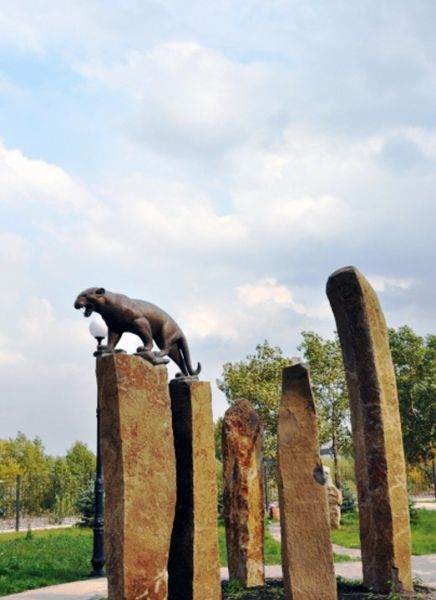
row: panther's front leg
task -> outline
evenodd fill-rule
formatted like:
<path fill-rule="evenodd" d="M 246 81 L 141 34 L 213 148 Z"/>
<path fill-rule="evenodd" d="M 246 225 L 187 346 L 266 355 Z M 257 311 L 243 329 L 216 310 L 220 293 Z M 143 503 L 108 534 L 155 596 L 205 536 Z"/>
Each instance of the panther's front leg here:
<path fill-rule="evenodd" d="M 142 340 L 144 345 L 137 348 L 137 353 L 153 365 L 166 364 L 170 361 L 167 357 L 161 356 L 161 352 L 155 352 L 152 350 L 153 346 L 153 341 L 151 329 L 148 320 L 143 318 L 135 320 L 135 326 L 136 332 Z"/>
<path fill-rule="evenodd" d="M 115 348 L 119 341 L 122 335 L 121 333 L 115 332 L 112 330 L 108 329 L 107 344 L 99 344 L 98 349 L 99 353 L 106 352 L 114 352 Z"/>

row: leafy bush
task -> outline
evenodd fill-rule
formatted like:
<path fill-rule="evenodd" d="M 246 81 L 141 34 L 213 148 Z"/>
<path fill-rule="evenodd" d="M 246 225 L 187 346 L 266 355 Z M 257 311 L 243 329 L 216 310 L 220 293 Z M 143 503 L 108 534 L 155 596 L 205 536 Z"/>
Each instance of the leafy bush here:
<path fill-rule="evenodd" d="M 94 515 L 95 500 L 94 483 L 90 480 L 87 485 L 82 488 L 79 494 L 77 502 L 77 509 L 81 515 L 81 519 L 77 526 L 81 527 L 92 527 L 93 523 Z"/>
<path fill-rule="evenodd" d="M 343 497 L 343 502 L 341 506 L 341 513 L 346 513 L 355 512 L 357 509 L 356 500 L 348 485 L 349 484 L 345 481 L 341 484 L 341 489 Z"/>

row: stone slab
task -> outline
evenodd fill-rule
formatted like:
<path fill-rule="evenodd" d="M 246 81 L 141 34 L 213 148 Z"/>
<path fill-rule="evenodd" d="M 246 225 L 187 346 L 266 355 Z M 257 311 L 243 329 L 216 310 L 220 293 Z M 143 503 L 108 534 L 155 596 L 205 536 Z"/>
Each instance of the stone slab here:
<path fill-rule="evenodd" d="M 176 482 L 175 459 L 167 371 L 163 366 L 153 366 L 139 357 L 125 354 L 101 355 L 97 360 L 97 371 L 101 433 L 101 447 L 105 480 L 105 545 L 109 600 L 167 600 L 167 564 L 176 502 Z"/>
<path fill-rule="evenodd" d="M 278 436 L 278 481 L 281 527 L 283 576 L 286 600 L 313 600 L 319 598 L 322 590 L 322 600 L 336 600 L 337 596 L 330 531 L 326 484 L 319 451 L 319 445 L 315 406 L 312 395 L 307 368 L 300 363 L 283 369 L 282 395 L 279 411 Z"/>
<path fill-rule="evenodd" d="M 406 474 L 397 391 L 385 320 L 377 296 L 363 275 L 355 267 L 347 267 L 332 273 L 327 284 L 327 292 L 335 317 L 345 365 L 350 402 L 360 521 L 360 530 L 364 583 L 376 591 L 388 591 L 391 582 L 395 582 L 406 591 L 412 590 L 411 563 L 411 545 Z"/>
<path fill-rule="evenodd" d="M 224 510 L 229 574 L 231 579 L 236 579 L 246 587 L 264 586 L 264 527 L 263 460 L 263 427 L 259 417 L 250 403 L 244 399 L 239 399 L 227 410 L 223 419 L 222 436 Z"/>
<path fill-rule="evenodd" d="M 214 434 L 211 400 L 210 383 L 180 378 L 170 382 L 170 390 L 177 469 L 177 503 L 168 568 L 169 572 L 169 600 L 219 600 L 221 595 L 217 522 L 217 488 Z"/>

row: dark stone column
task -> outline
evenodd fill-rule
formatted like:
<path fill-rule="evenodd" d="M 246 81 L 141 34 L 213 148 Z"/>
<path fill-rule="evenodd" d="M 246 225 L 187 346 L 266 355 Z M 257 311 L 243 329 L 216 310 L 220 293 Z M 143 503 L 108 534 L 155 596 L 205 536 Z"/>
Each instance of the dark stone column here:
<path fill-rule="evenodd" d="M 374 291 L 361 273 L 353 267 L 346 267 L 332 274 L 327 283 L 327 292 L 335 317 L 342 348 L 350 400 L 359 507 L 360 529 L 364 584 L 376 591 L 387 591 L 393 581 L 399 589 L 412 590 L 410 536 L 406 473 L 396 384 L 384 316 Z"/>
<path fill-rule="evenodd" d="M 221 594 L 217 523 L 217 491 L 213 420 L 212 416 L 210 383 L 182 379 L 170 381 L 170 390 L 177 470 L 177 504 L 168 566 L 169 576 L 169 600 L 220 600 Z"/>

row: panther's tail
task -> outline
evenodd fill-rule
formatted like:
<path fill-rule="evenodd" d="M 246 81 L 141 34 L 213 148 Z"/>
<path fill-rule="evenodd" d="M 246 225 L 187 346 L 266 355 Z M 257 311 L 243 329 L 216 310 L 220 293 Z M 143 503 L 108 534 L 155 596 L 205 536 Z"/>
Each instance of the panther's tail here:
<path fill-rule="evenodd" d="M 191 376 L 197 376 L 201 371 L 201 365 L 198 361 L 196 371 L 192 366 L 189 349 L 187 342 L 184 336 L 179 339 L 178 343 L 178 347 L 183 359 L 186 369 L 187 373 Z"/>

